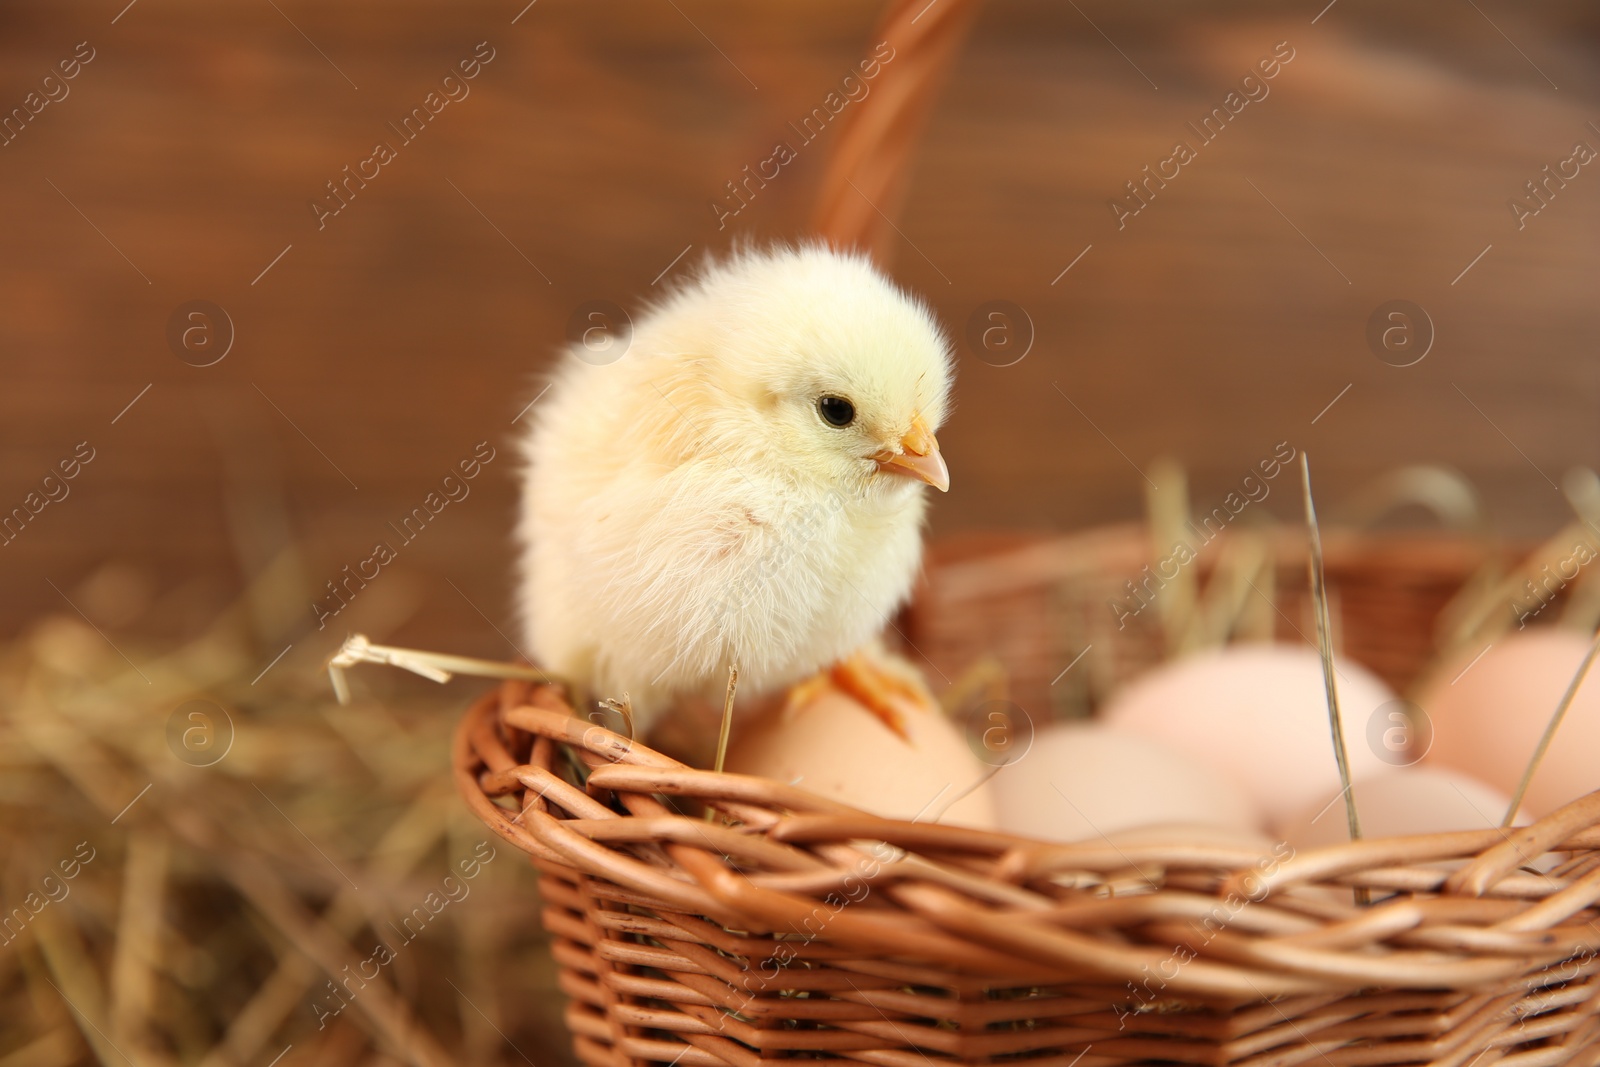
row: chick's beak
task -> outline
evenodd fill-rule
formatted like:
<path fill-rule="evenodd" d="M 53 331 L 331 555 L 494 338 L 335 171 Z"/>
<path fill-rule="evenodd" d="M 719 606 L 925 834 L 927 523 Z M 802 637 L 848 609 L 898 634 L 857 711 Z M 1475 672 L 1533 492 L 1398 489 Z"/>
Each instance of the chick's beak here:
<path fill-rule="evenodd" d="M 949 473 L 936 439 L 919 415 L 901 440 L 899 450 L 886 450 L 873 456 L 882 472 L 914 478 L 933 486 L 942 492 L 947 492 L 950 484 Z"/>

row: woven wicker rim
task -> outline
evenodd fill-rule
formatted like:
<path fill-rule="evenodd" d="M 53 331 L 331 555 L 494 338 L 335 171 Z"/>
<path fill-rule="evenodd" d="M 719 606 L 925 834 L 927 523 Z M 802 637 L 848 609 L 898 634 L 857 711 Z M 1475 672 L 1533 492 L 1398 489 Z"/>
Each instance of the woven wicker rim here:
<path fill-rule="evenodd" d="M 1182 842 L 1144 846 L 1055 845 L 1006 834 L 879 818 L 792 787 L 759 778 L 697 770 L 577 717 L 556 688 L 508 682 L 473 705 L 456 732 L 454 766 L 459 791 L 484 823 L 541 864 L 568 868 L 616 887 L 619 900 L 644 908 L 702 915 L 732 932 L 802 938 L 809 944 L 928 965 L 1007 983 L 1138 980 L 1183 945 L 1195 955 L 1164 985 L 1172 994 L 1224 1002 L 1381 986 L 1394 989 L 1472 989 L 1506 981 L 1588 951 L 1600 931 L 1600 792 L 1587 795 L 1527 827 L 1366 840 L 1284 856 Z M 584 789 L 556 773 L 561 745 L 591 770 Z M 663 797 L 710 806 L 726 821 L 710 822 L 673 811 Z M 1366 908 L 1354 904 L 1354 887 L 1395 896 Z M 836 906 L 856 885 L 869 887 L 860 906 Z M 1530 867 L 1551 852 L 1553 869 L 1541 874 Z M 495 803 L 509 796 L 519 810 Z"/>

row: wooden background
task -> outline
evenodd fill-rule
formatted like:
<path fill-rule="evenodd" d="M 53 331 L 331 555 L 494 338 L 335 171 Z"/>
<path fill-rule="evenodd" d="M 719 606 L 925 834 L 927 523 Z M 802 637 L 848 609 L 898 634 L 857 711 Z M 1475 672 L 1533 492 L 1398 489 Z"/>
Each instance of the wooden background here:
<path fill-rule="evenodd" d="M 290 643 L 280 669 L 313 676 L 346 629 L 495 658 L 512 654 L 508 576 L 519 414 L 575 307 L 596 298 L 635 308 L 693 260 L 740 237 L 800 236 L 833 132 L 825 132 L 721 232 L 710 204 L 870 51 L 877 5 L 671 0 L 344 4 L 100 0 L 0 7 L 0 106 L 10 110 L 85 39 L 96 57 L 1 154 L 0 506 L 15 505 L 85 439 L 97 457 L 0 555 L 0 627 L 11 634 L 70 599 L 125 649 L 197 632 L 259 578 L 263 665 Z M 985 8 L 928 128 L 900 224 L 896 275 L 929 298 L 955 336 L 981 301 L 1006 298 L 1028 309 L 1038 337 L 1023 362 L 999 369 L 962 354 L 956 411 L 943 438 L 955 485 L 934 509 L 934 532 L 1078 528 L 1142 513 L 1142 467 L 1169 454 L 1191 471 L 1196 508 L 1208 510 L 1281 440 L 1311 453 L 1328 515 L 1381 472 L 1420 461 L 1456 466 L 1480 488 L 1492 526 L 1517 535 L 1552 532 L 1567 510 L 1555 486 L 1571 465 L 1600 463 L 1597 279 L 1600 167 L 1585 167 L 1519 232 L 1506 201 L 1581 140 L 1600 147 L 1599 16 L 1587 5 L 1436 4 L 1314 3 L 1197 8 L 1003 2 Z M 482 440 L 499 451 L 485 473 L 326 631 L 313 627 L 311 601 Z M 1107 204 L 1283 40 L 1296 56 L 1228 129 L 1119 232 Z M 451 104 L 322 230 L 308 205 L 483 40 L 495 51 L 464 100 Z M 1380 363 L 1363 340 L 1368 314 L 1394 297 L 1420 302 L 1438 329 L 1428 358 L 1406 369 Z M 225 360 L 196 369 L 168 349 L 168 316 L 192 298 L 223 305 L 237 334 Z M 1295 500 L 1282 480 L 1264 509 L 1291 518 Z"/>
<path fill-rule="evenodd" d="M 872 50 L 876 3 L 690 0 L 388 2 L 90 0 L 0 4 L 0 119 L 85 41 L 95 56 L 0 154 L 0 516 L 22 503 L 81 441 L 95 457 L 0 553 L 0 636 L 25 635 L 40 616 L 81 612 L 134 665 L 204 631 L 242 601 L 259 648 L 244 714 L 265 728 L 284 702 L 327 691 L 321 668 L 345 633 L 501 659 L 516 654 L 509 590 L 520 415 L 576 307 L 600 298 L 636 309 L 696 259 L 741 239 L 801 237 L 836 127 L 812 142 L 722 230 L 710 205 Z M 999 298 L 1026 309 L 1037 337 L 1024 360 L 999 368 L 962 351 L 955 413 L 942 437 L 954 484 L 933 510 L 934 534 L 1077 529 L 1141 515 L 1145 473 L 1164 455 L 1188 468 L 1196 511 L 1209 511 L 1282 442 L 1312 455 L 1323 516 L 1336 522 L 1373 478 L 1411 463 L 1449 464 L 1478 487 L 1489 528 L 1517 537 L 1553 533 L 1569 510 L 1557 487 L 1569 467 L 1600 464 L 1597 276 L 1600 164 L 1586 165 L 1519 231 L 1507 201 L 1581 142 L 1600 147 L 1600 15 L 1592 5 L 1475 0 L 1399 5 L 1370 0 L 1178 6 L 1018 1 L 988 4 L 954 69 L 917 155 L 892 266 L 959 338 L 978 305 Z M 311 603 L 483 441 L 497 457 L 325 630 L 316 627 Z M 1280 41 L 1295 54 L 1254 101 L 1120 231 L 1106 202 L 1163 157 Z M 321 230 L 310 205 L 482 42 L 494 51 L 464 99 L 450 104 Z M 542 1065 L 571 1062 L 541 951 L 525 953 L 530 975 L 502 992 L 513 1038 Z M 1425 360 L 1406 368 L 1380 362 L 1364 339 L 1372 310 L 1394 298 L 1423 305 L 1438 334 Z M 233 323 L 233 346 L 214 366 L 189 366 L 168 345 L 168 319 L 194 299 L 220 304 Z M 354 681 L 457 711 L 469 691 L 369 669 Z M 1297 515 L 1292 472 L 1247 517 Z M 310 1014 L 299 1008 L 288 1037 L 312 1054 Z"/>

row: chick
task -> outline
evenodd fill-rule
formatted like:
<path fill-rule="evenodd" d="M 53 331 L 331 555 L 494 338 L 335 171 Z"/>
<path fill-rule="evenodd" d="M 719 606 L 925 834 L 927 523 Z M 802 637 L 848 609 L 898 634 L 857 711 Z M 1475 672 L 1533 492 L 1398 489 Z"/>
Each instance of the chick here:
<path fill-rule="evenodd" d="M 861 255 L 809 245 L 737 252 L 723 262 L 708 262 L 696 278 L 642 316 L 623 358 L 599 367 L 568 352 L 557 367 L 525 441 L 526 474 L 518 534 L 523 550 L 520 604 L 525 632 L 537 662 L 582 686 L 592 698 L 629 698 L 639 731 L 680 699 L 721 700 L 729 666 L 738 666 L 740 699 L 776 693 L 823 670 L 895 727 L 897 701 L 918 698 L 918 686 L 869 647 L 907 595 L 920 567 L 926 484 L 947 491 L 949 475 L 935 436 L 947 413 L 952 372 L 950 347 L 925 305 L 896 288 Z"/>

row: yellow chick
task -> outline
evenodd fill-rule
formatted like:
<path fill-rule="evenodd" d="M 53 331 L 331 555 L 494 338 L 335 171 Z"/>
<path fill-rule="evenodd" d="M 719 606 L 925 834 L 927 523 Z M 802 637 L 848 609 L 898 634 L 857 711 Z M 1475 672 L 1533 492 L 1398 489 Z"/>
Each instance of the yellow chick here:
<path fill-rule="evenodd" d="M 623 357 L 598 366 L 569 351 L 555 369 L 524 446 L 527 464 L 518 535 L 523 547 L 520 608 L 535 660 L 583 687 L 590 698 L 629 699 L 639 731 L 680 698 L 721 701 L 729 666 L 738 667 L 741 704 L 823 672 L 895 726 L 897 701 L 919 691 L 895 665 L 865 651 L 909 593 L 920 566 L 926 484 L 947 491 L 950 478 L 935 436 L 946 414 L 952 375 L 950 347 L 924 304 L 894 286 L 864 256 L 815 245 L 744 251 L 705 266 L 697 277 L 642 316 Z"/>

